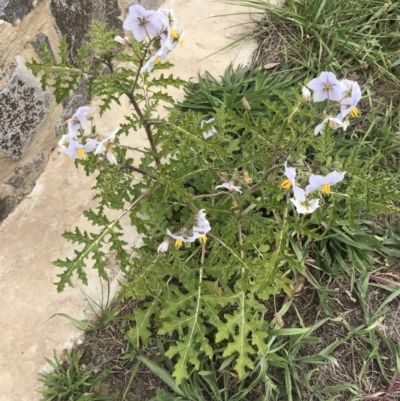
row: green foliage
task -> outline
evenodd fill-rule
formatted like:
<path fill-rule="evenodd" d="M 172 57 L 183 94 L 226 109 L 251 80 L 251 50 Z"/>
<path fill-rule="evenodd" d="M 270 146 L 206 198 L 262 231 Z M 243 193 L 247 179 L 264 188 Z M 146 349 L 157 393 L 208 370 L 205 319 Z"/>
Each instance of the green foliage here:
<path fill-rule="evenodd" d="M 98 21 L 92 21 L 89 28 L 86 38 L 88 42 L 82 49 L 85 49 L 95 57 L 102 59 L 110 59 L 114 52 L 116 54 L 116 44 L 114 40 L 115 36 L 119 34 L 119 30 L 109 30 L 106 23 Z"/>
<path fill-rule="evenodd" d="M 158 340 L 158 347 L 166 370 L 148 358 L 138 355 L 138 359 L 150 370 L 157 375 L 171 388 L 171 392 L 164 390 L 157 390 L 156 396 L 151 401 L 176 401 L 180 400 L 203 401 L 211 399 L 217 401 L 237 401 L 251 399 L 256 401 L 260 401 L 277 389 L 274 384 L 265 376 L 266 370 L 266 364 L 262 364 L 249 375 L 245 380 L 239 381 L 231 374 L 232 367 L 231 364 L 233 358 L 225 358 L 219 355 L 216 359 L 216 363 L 211 363 L 207 357 L 203 357 L 199 363 L 199 369 L 192 372 L 189 378 L 183 382 L 178 386 L 171 374 L 173 369 L 173 365 L 165 355 L 165 349 L 163 343 Z"/>
<path fill-rule="evenodd" d="M 62 363 L 54 352 L 54 360 L 46 359 L 47 362 L 53 370 L 51 373 L 42 373 L 39 380 L 47 387 L 37 391 L 43 395 L 42 401 L 49 401 L 54 400 L 61 401 L 83 401 L 87 400 L 98 401 L 103 401 L 114 400 L 118 394 L 102 394 L 102 383 L 108 376 L 110 370 L 105 370 L 96 376 L 93 371 L 84 367 L 80 364 L 81 352 L 74 352 L 70 353 L 66 350 L 65 355 L 66 361 Z"/>
<path fill-rule="evenodd" d="M 120 232 L 121 227 L 118 219 L 111 221 L 101 211 L 97 214 L 93 211 L 89 210 L 84 212 L 85 217 L 92 222 L 93 226 L 97 225 L 103 228 L 98 234 L 82 232 L 76 227 L 75 232 L 65 232 L 62 236 L 73 243 L 84 244 L 84 248 L 80 251 L 75 251 L 76 256 L 72 259 L 67 259 L 64 261 L 58 260 L 54 262 L 55 265 L 66 269 L 64 273 L 59 274 L 60 280 L 57 284 L 58 292 L 62 291 L 66 284 L 72 285 L 71 280 L 73 274 L 77 273 L 79 278 L 83 283 L 87 284 L 87 276 L 84 270 L 86 265 L 86 261 L 90 256 L 94 262 L 93 268 L 97 269 L 100 277 L 104 279 L 108 278 L 105 271 L 106 263 L 104 250 L 102 250 L 105 243 L 110 244 L 109 251 L 115 251 L 117 260 L 121 261 L 121 267 L 126 266 L 128 255 L 124 248 L 127 243 L 120 238 L 124 235 Z"/>
<path fill-rule="evenodd" d="M 64 234 L 69 240 L 84 244 L 83 250 L 76 253 L 76 258 L 55 262 L 66 271 L 59 275 L 58 289 L 62 290 L 76 271 L 83 280 L 85 261 L 91 255 L 100 274 L 104 274 L 105 263 L 103 246 L 111 244 L 122 267 L 130 267 L 121 296 L 139 299 L 152 297 L 135 316 L 136 326 L 127 333 L 127 337 L 134 346 L 149 342 L 151 327 L 155 323 L 160 336 L 178 337 L 165 354 L 176 362 L 174 376 L 178 384 L 188 378 L 192 369 L 199 370 L 202 357 L 213 359 L 216 345 L 225 357 L 234 356 L 233 366 L 241 379 L 254 368 L 254 358 L 264 352 L 269 331 L 263 317 L 267 311 L 265 303 L 272 294 L 292 293 L 291 282 L 287 272 L 305 270 L 305 258 L 317 253 L 322 268 L 339 276 L 347 269 L 352 269 L 349 259 L 360 269 L 372 257 L 362 252 L 376 250 L 377 240 L 366 243 L 363 236 L 353 239 L 355 217 L 367 211 L 370 216 L 397 209 L 392 205 L 399 192 L 376 174 L 373 167 L 382 157 L 379 146 L 347 135 L 328 132 L 316 137 L 309 122 L 314 114 L 301 100 L 295 91 L 276 92 L 276 100 L 265 101 L 265 115 L 254 119 L 248 114 L 242 117 L 224 107 L 215 110 L 216 135 L 206 140 L 202 136 L 201 115 L 190 111 L 184 115 L 174 110 L 164 125 L 157 125 L 154 134 L 159 156 L 167 161 L 151 169 L 151 174 L 145 174 L 139 183 L 133 182 L 119 166 L 100 170 L 97 185 L 102 188 L 99 213 L 91 211 L 85 215 L 101 229 L 95 234 L 77 232 Z M 321 208 L 311 215 L 300 217 L 294 213 L 285 193 L 278 185 L 282 180 L 283 167 L 279 154 L 290 154 L 290 160 L 298 165 L 298 184 L 304 185 L 309 167 L 313 172 L 324 174 L 336 168 L 346 168 L 348 178 L 328 197 L 320 196 Z M 169 254 L 155 257 L 151 250 L 156 249 L 167 228 L 176 231 L 195 221 L 193 211 L 206 209 L 212 225 L 212 236 L 204 251 L 198 246 L 186 246 Z M 125 201 L 130 203 L 120 215 L 129 214 L 132 223 L 145 237 L 145 247 L 136 250 L 137 258 L 131 259 L 121 238 L 122 230 L 118 219 L 110 220 L 103 211 L 105 205 L 118 209 Z M 215 186 L 233 179 L 241 187 L 244 194 L 214 191 Z M 141 160 L 140 169 L 147 173 L 151 159 L 148 155 Z M 107 192 L 120 181 L 122 190 Z M 148 188 L 139 204 L 137 200 L 144 188 Z M 388 177 L 393 184 L 398 178 L 398 174 Z M 94 162 L 89 158 L 79 163 L 89 164 Z M 351 157 L 341 149 L 351 149 Z M 341 226 L 348 231 L 338 231 Z"/>
<path fill-rule="evenodd" d="M 296 372 L 300 363 L 338 363 L 329 353 L 337 344 L 309 358 L 298 356 L 301 344 L 316 340 L 310 334 L 330 319 L 321 320 L 311 327 L 280 328 L 278 308 L 269 302 L 273 296 L 281 294 L 291 297 L 295 289 L 293 284 L 299 276 L 305 276 L 319 292 L 320 271 L 329 273 L 332 280 L 350 279 L 353 284 L 356 275 L 365 274 L 377 256 L 397 255 L 383 239 L 373 234 L 370 225 L 375 216 L 398 213 L 399 182 L 400 176 L 395 157 L 383 168 L 393 145 L 399 141 L 391 125 L 391 111 L 381 116 L 382 106 L 369 96 L 369 118 L 352 119 L 347 131 L 327 128 L 317 137 L 313 130 L 321 120 L 337 111 L 333 102 L 311 105 L 300 97 L 302 75 L 293 73 L 273 74 L 265 70 L 228 67 L 221 83 L 208 74 L 186 87 L 186 99 L 162 119 L 153 117 L 158 113 L 157 106 L 174 101 L 165 88 L 182 86 L 183 80 L 162 74 L 154 78 L 141 71 L 152 43 L 140 44 L 133 41 L 125 53 L 116 55 L 117 46 L 103 24 L 94 24 L 88 37 L 91 41 L 79 52 L 78 63 L 83 70 L 91 72 L 87 80 L 90 94 L 101 96 L 101 114 L 123 95 L 127 96 L 135 112 L 128 117 L 107 149 L 115 158 L 116 163 L 109 163 L 107 157 L 91 154 L 76 161 L 89 174 L 96 173 L 96 196 L 99 206 L 83 213 L 95 229 L 90 233 L 78 229 L 64 234 L 64 238 L 78 245 L 74 257 L 53 263 L 64 270 L 58 276 L 57 290 L 62 291 L 75 275 L 87 284 L 86 268 L 90 261 L 101 277 L 106 279 L 107 253 L 112 250 L 125 276 L 120 297 L 143 301 L 131 316 L 134 325 L 125 335 L 134 347 L 149 344 L 154 334 L 170 340 L 165 354 L 174 366 L 172 375 L 176 386 L 185 386 L 193 380 L 214 394 L 220 383 L 205 380 L 217 360 L 226 379 L 225 368 L 242 383 L 260 368 L 264 373 L 269 365 L 284 369 L 286 389 L 272 389 L 277 394 L 292 399 L 292 390 L 300 381 Z M 311 173 L 325 175 L 334 170 L 346 171 L 345 179 L 334 186 L 329 193 L 314 191 L 310 196 L 319 202 L 319 208 L 311 214 L 301 214 L 291 201 L 293 194 L 282 188 L 286 163 L 297 169 L 296 184 L 304 189 Z M 194 234 L 200 210 L 205 210 L 212 229 L 205 237 L 172 247 L 172 237 L 165 235 L 167 230 L 187 238 Z M 139 160 L 134 160 L 130 148 L 121 144 L 120 135 L 144 130 L 150 144 Z M 142 236 L 144 245 L 133 252 L 127 246 L 121 221 L 125 216 Z M 217 190 L 217 186 L 228 182 L 239 186 L 241 191 Z M 171 247 L 167 253 L 155 252 L 161 243 Z M 170 68 L 170 63 L 160 63 L 156 69 Z M 159 399 L 174 399 L 165 393 L 159 393 Z M 275 316 L 270 325 L 267 316 L 272 312 Z M 244 398 L 247 394 L 242 387 L 238 393 Z M 95 129 L 84 138 L 94 138 Z M 125 67 L 128 60 L 132 69 Z M 250 108 L 243 101 L 245 96 Z"/>
<path fill-rule="evenodd" d="M 36 76 L 40 75 L 40 79 L 43 91 L 45 90 L 49 84 L 52 89 L 57 102 L 57 103 L 61 103 L 69 97 L 71 92 L 76 88 L 84 75 L 84 71 L 78 67 L 70 66 L 68 59 L 68 49 L 67 47 L 66 38 L 61 38 L 58 57 L 60 62 L 54 61 L 46 46 L 42 43 L 41 54 L 44 62 L 40 63 L 33 59 L 25 64 L 33 73 Z"/>
<path fill-rule="evenodd" d="M 267 72 L 261 68 L 249 68 L 242 66 L 234 68 L 231 63 L 226 69 L 221 79 L 217 79 L 207 72 L 198 76 L 198 82 L 191 81 L 184 89 L 186 95 L 183 102 L 178 102 L 175 107 L 184 112 L 191 110 L 200 112 L 204 115 L 212 114 L 214 109 L 224 106 L 242 116 L 246 113 L 242 100 L 244 96 L 252 108 L 252 115 L 256 117 L 263 114 L 264 110 L 264 101 L 271 99 L 276 99 L 275 91 L 283 91 L 288 89 L 301 80 L 304 76 L 288 71 L 280 71 L 279 74 Z"/>

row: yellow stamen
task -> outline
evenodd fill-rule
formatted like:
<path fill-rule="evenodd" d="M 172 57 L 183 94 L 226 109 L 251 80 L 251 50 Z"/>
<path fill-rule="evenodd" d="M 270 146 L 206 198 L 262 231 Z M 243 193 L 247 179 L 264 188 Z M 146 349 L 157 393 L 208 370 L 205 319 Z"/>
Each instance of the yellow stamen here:
<path fill-rule="evenodd" d="M 183 47 L 185 42 L 184 39 L 181 39 L 179 42 L 180 46 Z"/>
<path fill-rule="evenodd" d="M 183 245 L 183 241 L 179 239 L 176 239 L 175 242 L 175 247 L 181 247 Z"/>
<path fill-rule="evenodd" d="M 330 184 L 324 184 L 320 187 L 322 188 L 320 189 L 323 194 L 329 194 L 330 192 Z"/>
<path fill-rule="evenodd" d="M 328 120 L 328 126 L 333 129 L 334 127 L 334 123 L 330 120 Z"/>
<path fill-rule="evenodd" d="M 349 116 L 353 118 L 358 117 L 360 114 L 360 112 L 358 108 L 357 107 L 353 107 L 349 113 Z"/>
<path fill-rule="evenodd" d="M 233 189 L 232 188 L 228 188 L 228 190 L 231 194 L 233 191 Z"/>
<path fill-rule="evenodd" d="M 85 159 L 86 158 L 86 154 L 83 148 L 78 148 L 77 151 L 78 156 L 82 159 Z"/>
<path fill-rule="evenodd" d="M 161 61 L 160 57 L 156 56 L 158 57 L 155 57 L 154 62 L 154 64 L 158 65 L 159 63 L 160 65 Z"/>
<path fill-rule="evenodd" d="M 106 148 L 110 147 L 109 146 L 109 141 L 104 141 L 103 143 Z"/>
<path fill-rule="evenodd" d="M 179 38 L 179 34 L 178 30 L 174 29 L 171 29 L 170 32 L 170 36 L 175 39 L 178 39 Z"/>
<path fill-rule="evenodd" d="M 280 187 L 286 190 L 290 189 L 292 185 L 291 181 L 289 179 L 285 179 L 280 185 Z"/>
<path fill-rule="evenodd" d="M 200 243 L 205 243 L 207 241 L 207 237 L 208 236 L 205 235 L 201 236 L 198 238 Z"/>

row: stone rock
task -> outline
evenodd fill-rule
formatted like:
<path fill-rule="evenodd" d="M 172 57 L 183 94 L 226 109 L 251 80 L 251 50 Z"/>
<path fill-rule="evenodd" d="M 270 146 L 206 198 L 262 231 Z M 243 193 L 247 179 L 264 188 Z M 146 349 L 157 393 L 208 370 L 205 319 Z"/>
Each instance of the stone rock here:
<path fill-rule="evenodd" d="M 131 5 L 133 5 L 138 4 L 144 7 L 145 9 L 150 10 L 156 10 L 163 4 L 165 0 L 126 0 L 125 4 L 128 9 Z"/>
<path fill-rule="evenodd" d="M 157 10 L 164 2 L 164 0 L 139 0 L 138 3 L 148 10 Z"/>
<path fill-rule="evenodd" d="M 0 223 L 11 213 L 24 197 L 31 192 L 35 185 L 36 181 L 42 172 L 47 162 L 47 157 L 45 156 L 45 152 L 41 152 L 27 162 L 16 167 L 11 175 L 0 187 Z"/>
<path fill-rule="evenodd" d="M 50 53 L 51 56 L 54 61 L 55 57 L 49 40 L 46 34 L 42 33 L 39 33 L 36 37 L 34 41 L 31 42 L 31 44 L 36 51 L 43 60 L 42 52 L 42 48 L 43 44 L 44 44 Z"/>
<path fill-rule="evenodd" d="M 24 153 L 30 142 L 37 132 L 37 130 L 42 123 L 50 107 L 51 96 L 49 92 L 44 92 L 39 81 L 27 68 L 22 57 L 17 56 L 17 65 L 9 75 L 6 84 L 0 89 L 0 151 L 12 159 L 19 159 Z"/>
<path fill-rule="evenodd" d="M 7 196 L 3 197 L 0 197 L 0 222 L 1 222 L 11 213 L 18 203 L 19 202 L 15 199 L 11 197 Z"/>
<path fill-rule="evenodd" d="M 70 61 L 73 62 L 77 54 L 77 50 L 84 44 L 86 32 L 88 32 L 90 23 L 95 20 L 107 23 L 110 28 L 122 31 L 122 22 L 118 17 L 121 13 L 118 4 L 118 0 L 99 1 L 81 0 L 51 0 L 50 5 L 50 9 L 53 15 L 58 32 L 62 36 L 66 36 L 70 54 Z"/>
<path fill-rule="evenodd" d="M 28 162 L 21 165 L 16 168 L 13 175 L 6 180 L 5 183 L 12 186 L 18 193 L 18 195 L 25 195 L 31 192 L 36 180 L 42 171 L 44 167 L 46 160 L 44 152 L 41 152 Z"/>
<path fill-rule="evenodd" d="M 22 20 L 37 4 L 39 0 L 0 0 L 0 18 L 10 23 L 12 23 L 18 20 Z"/>

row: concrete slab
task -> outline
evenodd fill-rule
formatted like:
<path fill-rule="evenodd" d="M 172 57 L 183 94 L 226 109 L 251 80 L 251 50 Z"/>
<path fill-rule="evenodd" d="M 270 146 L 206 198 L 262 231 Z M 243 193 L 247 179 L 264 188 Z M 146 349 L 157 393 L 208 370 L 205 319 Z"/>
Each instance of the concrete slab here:
<path fill-rule="evenodd" d="M 71 346 L 79 333 L 68 321 L 58 317 L 48 320 L 55 313 L 62 312 L 81 319 L 87 306 L 82 290 L 95 299 L 100 299 L 100 287 L 95 271 L 90 278 L 88 287 L 83 288 L 79 285 L 58 295 L 53 284 L 59 271 L 51 264 L 55 259 L 73 255 L 74 247 L 60 236 L 64 230 L 70 230 L 77 226 L 87 230 L 86 222 L 82 215 L 82 211 L 93 206 L 91 187 L 94 181 L 92 177 L 86 177 L 83 171 L 75 168 L 72 161 L 64 155 L 54 151 L 44 172 L 37 182 L 33 191 L 3 223 L 0 229 L 0 290 L 3 300 L 0 307 L 0 316 L 2 323 L 0 331 L 0 378 L 1 386 L 0 401 L 34 401 L 42 399 L 35 391 L 38 385 L 37 375 L 44 362 L 44 357 L 51 357 L 54 348 L 61 352 L 63 348 Z M 187 79 L 207 70 L 214 75 L 222 74 L 226 66 L 231 62 L 246 64 L 255 46 L 247 44 L 204 60 L 203 58 L 230 43 L 241 26 L 229 28 L 250 19 L 241 7 L 200 0 L 166 0 L 163 7 L 172 9 L 186 30 L 185 46 L 174 51 L 171 55 L 171 61 L 176 65 L 172 71 L 176 75 Z M 96 121 L 104 134 L 111 132 L 123 121 L 124 115 L 131 113 L 128 103 L 124 102 L 121 107 L 117 106 Z M 133 245 L 139 245 L 140 241 L 133 228 L 125 221 Z M 138 146 L 146 146 L 145 135 L 139 133 L 133 140 Z M 93 100 L 91 105 L 94 115 L 98 114 L 98 100 Z M 113 292 L 117 283 L 115 271 L 111 265 Z M 228 17 L 209 18 L 213 16 L 236 12 L 240 15 Z"/>

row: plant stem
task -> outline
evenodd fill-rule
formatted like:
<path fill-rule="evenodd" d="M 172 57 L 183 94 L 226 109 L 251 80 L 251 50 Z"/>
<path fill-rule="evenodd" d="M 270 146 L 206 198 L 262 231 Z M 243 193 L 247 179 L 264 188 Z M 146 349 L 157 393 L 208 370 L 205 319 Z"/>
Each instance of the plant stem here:
<path fill-rule="evenodd" d="M 199 282 L 201 285 L 202 277 L 202 266 L 204 265 L 205 255 L 205 243 L 204 241 L 201 245 L 201 264 L 200 275 Z"/>
<path fill-rule="evenodd" d="M 120 144 L 117 146 L 124 148 L 135 151 L 140 152 L 146 154 L 151 154 L 151 153 L 146 151 L 139 148 L 131 147 L 126 145 L 122 145 Z"/>
<path fill-rule="evenodd" d="M 239 221 L 238 226 L 238 236 L 239 244 L 242 245 L 243 245 L 243 239 L 241 227 L 241 223 Z M 241 257 L 244 258 L 244 254 L 242 250 L 239 252 L 241 253 Z M 243 270 L 244 268 L 242 267 L 242 275 L 244 271 Z"/>
<path fill-rule="evenodd" d="M 211 194 L 207 194 L 197 195 L 193 197 L 193 199 L 204 198 L 213 197 L 219 195 L 225 194 L 225 195 L 230 193 L 226 191 L 222 191 L 215 193 Z"/>
<path fill-rule="evenodd" d="M 148 141 L 152 150 L 152 155 L 157 166 L 161 164 L 156 147 L 154 141 L 153 136 L 149 122 L 145 120 L 144 116 L 140 108 L 138 103 L 135 98 L 134 93 L 140 75 L 140 71 L 142 67 L 148 51 L 151 45 L 152 41 L 150 41 L 147 45 L 143 54 L 139 61 L 137 72 L 134 83 L 133 82 L 132 88 L 130 92 L 125 92 L 125 94 L 129 99 L 132 104 L 144 127 Z"/>
<path fill-rule="evenodd" d="M 139 168 L 129 165 L 123 165 L 125 166 L 121 166 L 121 168 L 129 170 L 140 173 L 140 174 L 145 175 L 154 176 L 154 174 L 150 172 L 147 172 Z"/>
<path fill-rule="evenodd" d="M 379 276 L 375 275 L 370 275 L 369 279 L 382 284 L 391 286 L 398 287 L 400 286 L 400 283 L 395 282 Z"/>
<path fill-rule="evenodd" d="M 141 120 L 143 124 L 146 134 L 148 140 L 151 148 L 152 150 L 152 155 L 157 166 L 161 164 L 156 147 L 154 141 L 153 136 L 150 125 L 145 121 L 144 116 L 132 92 L 125 92 L 126 96 L 128 97 L 132 104 L 137 114 Z"/>

